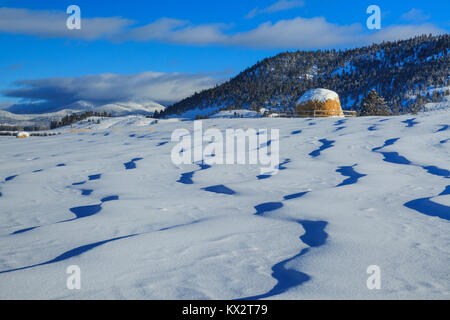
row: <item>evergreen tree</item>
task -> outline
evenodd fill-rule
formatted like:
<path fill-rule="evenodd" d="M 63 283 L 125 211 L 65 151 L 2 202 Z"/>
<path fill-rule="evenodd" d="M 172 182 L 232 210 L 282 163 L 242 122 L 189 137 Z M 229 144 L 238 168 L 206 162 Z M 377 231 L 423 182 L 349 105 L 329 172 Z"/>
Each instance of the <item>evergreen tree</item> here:
<path fill-rule="evenodd" d="M 390 110 L 385 101 L 383 97 L 379 96 L 375 90 L 372 90 L 362 101 L 360 115 L 363 116 L 386 116 L 390 115 Z"/>

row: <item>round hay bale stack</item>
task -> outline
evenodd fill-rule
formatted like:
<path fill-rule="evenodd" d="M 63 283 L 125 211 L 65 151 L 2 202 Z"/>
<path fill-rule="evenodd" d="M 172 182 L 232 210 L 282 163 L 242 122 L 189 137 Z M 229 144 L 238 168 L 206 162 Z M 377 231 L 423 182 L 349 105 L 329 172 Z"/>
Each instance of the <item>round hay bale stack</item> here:
<path fill-rule="evenodd" d="M 337 93 L 333 91 L 325 89 L 313 89 L 308 91 L 298 100 L 296 108 L 296 112 L 298 116 L 309 117 L 345 117 L 340 103 L 339 97 Z"/>
<path fill-rule="evenodd" d="M 16 136 L 18 138 L 29 138 L 30 136 L 31 135 L 27 132 L 18 132 Z"/>

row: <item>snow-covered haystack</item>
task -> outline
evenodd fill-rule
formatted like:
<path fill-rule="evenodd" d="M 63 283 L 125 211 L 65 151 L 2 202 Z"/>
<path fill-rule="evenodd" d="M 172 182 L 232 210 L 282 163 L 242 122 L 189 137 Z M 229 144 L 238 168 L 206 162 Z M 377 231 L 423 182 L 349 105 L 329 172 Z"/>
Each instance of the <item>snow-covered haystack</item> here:
<path fill-rule="evenodd" d="M 16 136 L 18 138 L 29 138 L 30 136 L 31 135 L 27 132 L 18 132 Z"/>
<path fill-rule="evenodd" d="M 308 91 L 299 99 L 297 103 L 296 110 L 297 115 L 301 116 L 310 117 L 314 116 L 315 117 L 344 117 L 344 114 L 342 110 L 338 94 L 333 91 L 325 89 L 313 89 Z"/>

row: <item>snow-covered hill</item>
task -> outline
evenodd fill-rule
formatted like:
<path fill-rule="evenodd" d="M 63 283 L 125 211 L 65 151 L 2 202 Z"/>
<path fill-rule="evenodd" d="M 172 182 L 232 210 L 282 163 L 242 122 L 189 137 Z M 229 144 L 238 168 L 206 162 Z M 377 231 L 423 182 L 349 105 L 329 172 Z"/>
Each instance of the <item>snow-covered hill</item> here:
<path fill-rule="evenodd" d="M 77 111 L 71 110 L 66 109 L 61 111 L 51 113 L 35 114 L 15 114 L 4 110 L 0 110 L 0 125 L 11 126 L 48 126 L 51 120 L 59 120 L 68 114 L 71 114 Z"/>
<path fill-rule="evenodd" d="M 132 101 L 122 102 L 118 102 L 99 106 L 95 106 L 91 104 L 84 101 L 79 101 L 73 104 L 66 106 L 67 109 L 79 111 L 93 111 L 102 113 L 105 112 L 112 114 L 113 116 L 117 116 L 134 115 L 138 114 L 143 115 L 152 115 L 156 111 L 160 111 L 166 109 L 162 105 L 150 100 L 136 102 Z"/>
<path fill-rule="evenodd" d="M 293 111 L 299 98 L 310 89 L 323 88 L 333 90 L 339 95 L 341 104 L 344 109 L 360 110 L 362 100 L 373 88 L 384 98 L 393 113 L 413 113 L 422 108 L 426 103 L 442 100 L 442 92 L 432 97 L 428 95 L 430 87 L 448 86 L 450 82 L 450 62 L 449 33 L 437 36 L 420 36 L 406 40 L 386 42 L 365 47 L 345 50 L 328 50 L 283 52 L 273 57 L 267 58 L 244 70 L 235 77 L 216 87 L 199 92 L 168 107 L 162 115 L 179 115 L 190 111 L 210 109 L 214 107 L 224 109 L 243 109 L 256 110 L 261 107 L 276 112 L 285 112 Z"/>
<path fill-rule="evenodd" d="M 121 103 L 108 104 L 94 109 L 95 111 L 100 112 L 106 112 L 112 114 L 113 116 L 136 115 L 136 114 L 145 115 L 152 115 L 156 111 L 161 111 L 165 109 L 165 107 L 153 101 L 149 101 L 145 103 L 137 103 L 133 102 Z"/>
<path fill-rule="evenodd" d="M 170 154 L 175 143 L 170 141 L 173 130 L 183 127 L 193 132 L 193 122 L 175 119 L 154 121 L 141 116 L 110 118 L 96 124 L 82 124 L 57 130 L 64 132 L 59 136 L 22 139 L 0 137 L 0 282 L 0 299 L 91 299 L 95 298 L 138 299 L 309 299 L 314 298 L 349 299 L 449 299 L 450 218 L 450 112 L 446 110 L 401 117 L 332 119 L 212 119 L 203 121 L 203 129 L 280 129 L 280 163 L 278 175 L 261 175 L 258 165 L 173 165 Z M 81 270 L 81 290 L 67 290 L 67 267 L 77 265 Z M 367 267 L 377 265 L 381 271 L 381 290 L 367 289 Z"/>
<path fill-rule="evenodd" d="M 78 101 L 77 103 L 53 110 L 46 110 L 49 112 L 43 113 L 32 113 L 37 111 L 30 109 L 16 108 L 14 105 L 4 110 L 0 110 L 0 125 L 21 126 L 48 126 L 52 120 L 59 120 L 66 115 L 76 113 L 80 113 L 88 111 L 94 111 L 100 113 L 105 112 L 114 116 L 141 115 L 152 115 L 156 111 L 160 111 L 165 109 L 165 107 L 153 101 L 129 102 L 120 102 L 112 104 L 108 104 L 97 107 L 83 101 Z"/>
<path fill-rule="evenodd" d="M 12 105 L 0 110 L 0 112 L 6 112 L 14 114 L 14 116 L 18 116 L 22 115 L 26 116 L 33 115 L 50 116 L 56 114 L 56 115 L 77 112 L 93 111 L 98 112 L 105 112 L 110 113 L 114 116 L 120 116 L 137 114 L 146 115 L 151 115 L 156 111 L 160 111 L 166 108 L 162 105 L 150 100 L 146 100 L 134 102 L 136 101 L 119 102 L 97 106 L 84 101 L 78 101 L 72 104 L 55 108 L 45 109 L 41 108 L 38 104 L 31 104 L 26 107 L 23 105 Z"/>

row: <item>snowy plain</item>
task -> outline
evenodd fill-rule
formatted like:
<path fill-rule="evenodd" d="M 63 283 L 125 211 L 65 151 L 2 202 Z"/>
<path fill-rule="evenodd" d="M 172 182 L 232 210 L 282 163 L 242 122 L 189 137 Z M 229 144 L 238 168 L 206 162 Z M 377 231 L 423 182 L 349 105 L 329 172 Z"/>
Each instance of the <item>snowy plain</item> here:
<path fill-rule="evenodd" d="M 193 122 L 176 119 L 161 120 L 155 125 L 152 119 L 134 116 L 105 119 L 99 124 L 86 123 L 63 129 L 61 136 L 22 138 L 0 137 L 0 299 L 392 299 L 450 299 L 450 110 L 443 110 L 411 116 L 334 119 L 203 119 L 203 128 L 280 129 L 280 171 L 274 176 L 261 176 L 258 165 L 185 165 L 178 167 L 171 162 L 171 132 L 179 127 L 193 131 Z M 81 290 L 68 290 L 66 268 L 75 264 L 81 268 Z M 381 271 L 381 290 L 369 290 L 366 284 L 369 265 L 378 265 Z"/>

